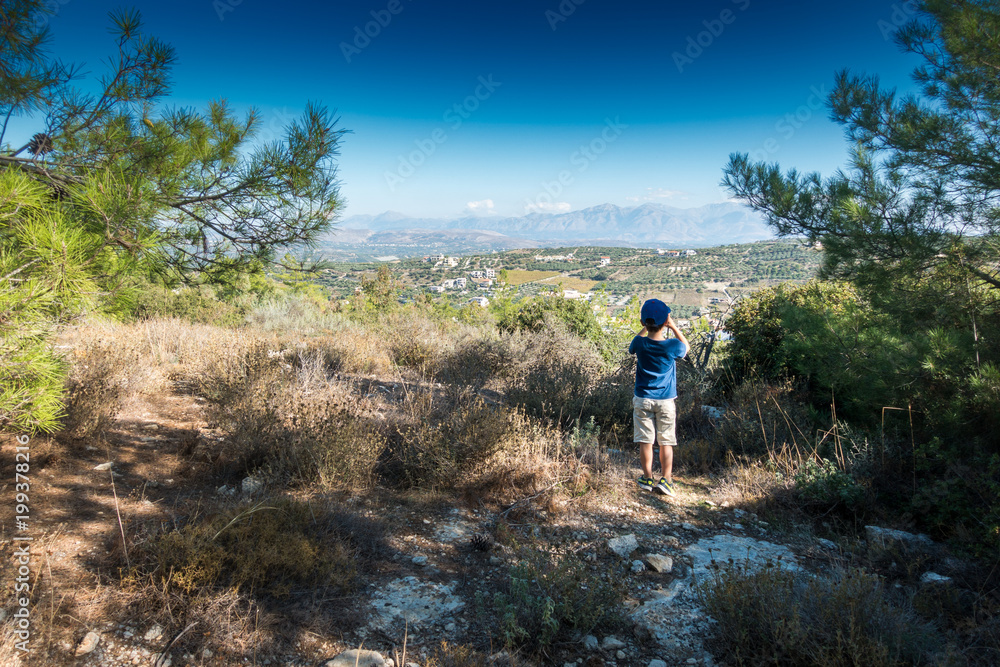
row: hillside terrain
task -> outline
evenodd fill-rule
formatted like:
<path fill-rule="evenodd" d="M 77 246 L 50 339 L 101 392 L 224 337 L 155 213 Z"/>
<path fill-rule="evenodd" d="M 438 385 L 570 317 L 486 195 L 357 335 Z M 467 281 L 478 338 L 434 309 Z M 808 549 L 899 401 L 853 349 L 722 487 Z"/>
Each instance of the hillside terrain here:
<path fill-rule="evenodd" d="M 747 387 L 721 408 L 703 405 L 703 371 L 694 362 L 682 365 L 675 498 L 658 497 L 636 487 L 637 455 L 630 441 L 631 370 L 624 361 L 603 362 L 595 348 L 559 327 L 508 334 L 432 319 L 413 310 L 379 317 L 390 337 L 373 336 L 370 323 L 330 314 L 289 327 L 299 303 L 290 301 L 282 327 L 230 329 L 158 319 L 121 325 L 96 322 L 65 331 L 59 343 L 72 367 L 65 430 L 54 437 L 36 435 L 31 442 L 32 664 L 97 666 L 283 664 L 373 664 L 451 666 L 586 664 L 592 667 L 732 664 L 739 653 L 766 656 L 777 650 L 839 651 L 836 637 L 850 630 L 857 650 L 896 657 L 880 664 L 993 664 L 1000 642 L 993 573 L 925 536 L 879 527 L 911 528 L 911 522 L 870 510 L 862 524 L 841 505 L 843 473 L 817 472 L 814 456 L 791 449 L 796 429 L 809 428 L 793 394 L 777 386 Z M 804 619 L 796 635 L 748 642 L 744 624 L 778 623 L 783 617 Z M 2 515 L 6 602 L 12 599 L 12 505 Z M 730 466 L 732 453 L 754 447 L 767 451 L 766 467 L 749 458 Z M 4 473 L 11 477 L 15 438 L 3 439 Z M 0 663 L 24 665 L 6 640 Z M 1 629 L 9 639 L 16 627 L 8 615 Z"/>
<path fill-rule="evenodd" d="M 800 282 L 816 276 L 822 253 L 795 240 L 783 240 L 692 249 L 661 248 L 657 249 L 587 246 L 522 249 L 495 253 L 445 256 L 441 251 L 410 259 L 392 258 L 382 262 L 335 262 L 314 280 L 341 297 L 348 297 L 359 287 L 362 276 L 374 274 L 381 266 L 388 266 L 403 289 L 403 299 L 411 299 L 446 281 L 469 277 L 473 272 L 492 270 L 496 276 L 505 271 L 513 296 L 573 290 L 606 293 L 612 306 L 632 296 L 661 298 L 684 317 L 697 314 L 700 308 L 716 309 L 718 303 L 765 286 L 785 282 Z M 462 289 L 450 289 L 436 298 L 459 304 L 478 294 L 493 298 L 499 287 L 498 281 L 484 289 L 477 289 L 471 281 Z"/>

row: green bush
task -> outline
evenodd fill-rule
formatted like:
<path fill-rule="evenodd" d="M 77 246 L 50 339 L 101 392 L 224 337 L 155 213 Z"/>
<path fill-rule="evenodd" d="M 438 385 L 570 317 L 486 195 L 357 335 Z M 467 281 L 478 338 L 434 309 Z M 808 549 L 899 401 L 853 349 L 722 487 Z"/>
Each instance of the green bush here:
<path fill-rule="evenodd" d="M 246 322 L 246 310 L 241 307 L 219 300 L 211 287 L 195 288 L 185 287 L 174 289 L 149 285 L 138 291 L 133 315 L 138 319 L 145 320 L 156 318 L 176 318 L 193 323 L 221 326 L 240 326 Z"/>
<path fill-rule="evenodd" d="M 738 665 L 776 664 L 807 667 L 871 667 L 934 664 L 935 652 L 941 644 L 941 638 L 931 625 L 921 621 L 906 604 L 891 601 L 879 578 L 857 569 L 838 571 L 826 576 L 818 576 L 777 567 L 760 567 L 745 563 L 730 563 L 719 568 L 700 584 L 698 590 L 707 612 L 716 621 L 711 642 L 719 654 L 727 655 Z"/>
<path fill-rule="evenodd" d="M 522 549 L 518 564 L 511 569 L 506 587 L 489 598 L 481 594 L 477 595 L 477 604 L 480 615 L 485 617 L 507 648 L 519 648 L 534 653 L 542 652 L 558 641 L 566 641 L 595 631 L 612 632 L 624 624 L 621 608 L 624 597 L 620 584 L 624 577 L 624 572 L 602 570 L 604 577 L 592 573 L 581 558 L 573 554 L 555 556 L 533 549 Z"/>
<path fill-rule="evenodd" d="M 861 504 L 865 495 L 864 490 L 853 478 L 850 474 L 842 470 L 832 461 L 825 459 L 810 459 L 804 461 L 794 476 L 795 485 L 802 498 L 811 503 L 824 506 L 844 505 L 849 508 L 853 508 Z"/>

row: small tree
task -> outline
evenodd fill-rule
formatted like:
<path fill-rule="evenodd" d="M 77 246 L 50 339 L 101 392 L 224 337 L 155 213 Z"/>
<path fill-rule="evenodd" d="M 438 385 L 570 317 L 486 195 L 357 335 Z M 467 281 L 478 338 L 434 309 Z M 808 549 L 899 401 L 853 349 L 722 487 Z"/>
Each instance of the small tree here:
<path fill-rule="evenodd" d="M 74 88 L 80 70 L 49 60 L 45 50 L 50 35 L 42 20 L 52 4 L 39 0 L 15 0 L 0 4 L 0 202 L 0 430 L 55 429 L 62 376 L 46 341 L 58 323 L 87 311 L 120 312 L 128 307 L 130 290 L 144 278 L 156 276 L 168 281 L 231 282 L 275 262 L 290 244 L 310 243 L 329 227 L 341 208 L 335 159 L 343 132 L 327 109 L 309 104 L 302 118 L 287 127 L 284 141 L 255 142 L 261 119 L 256 111 L 238 119 L 223 101 L 211 103 L 205 112 L 157 107 L 168 94 L 173 48 L 144 33 L 138 12 L 122 11 L 110 14 L 118 49 L 94 96 Z M 23 146 L 7 144 L 7 121 L 18 114 L 38 121 L 39 131 Z"/>

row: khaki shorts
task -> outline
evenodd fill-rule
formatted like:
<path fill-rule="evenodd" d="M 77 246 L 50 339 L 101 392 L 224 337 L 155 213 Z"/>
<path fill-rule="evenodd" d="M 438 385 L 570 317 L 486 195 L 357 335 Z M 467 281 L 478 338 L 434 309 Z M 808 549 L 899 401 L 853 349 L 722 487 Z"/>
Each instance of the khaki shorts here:
<path fill-rule="evenodd" d="M 675 421 L 675 399 L 656 399 L 642 398 L 633 396 L 634 443 L 652 443 L 655 439 L 660 445 L 676 446 Z"/>

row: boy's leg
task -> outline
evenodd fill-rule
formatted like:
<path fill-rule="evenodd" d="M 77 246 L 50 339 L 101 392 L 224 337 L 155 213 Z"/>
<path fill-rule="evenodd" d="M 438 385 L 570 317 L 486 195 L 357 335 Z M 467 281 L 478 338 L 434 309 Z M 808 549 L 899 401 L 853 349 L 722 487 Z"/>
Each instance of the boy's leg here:
<path fill-rule="evenodd" d="M 639 443 L 640 453 L 640 464 L 643 472 L 643 476 L 647 478 L 652 478 L 653 444 L 652 442 L 646 442 L 642 443 Z M 663 448 L 661 446 L 661 462 Z"/>
<path fill-rule="evenodd" d="M 633 441 L 639 445 L 640 455 L 640 463 L 643 473 L 638 482 L 641 487 L 646 490 L 651 490 L 655 482 L 652 478 L 653 441 L 655 436 L 655 415 L 648 400 L 633 396 L 633 422 L 634 426 Z"/>
<path fill-rule="evenodd" d="M 661 476 L 666 479 L 668 483 L 672 483 L 673 448 L 676 444 L 676 408 L 674 399 L 666 399 L 657 406 L 656 427 L 658 438 L 661 469 Z"/>
<path fill-rule="evenodd" d="M 659 456 L 661 467 L 661 474 L 668 482 L 672 483 L 673 446 L 661 444 L 659 448 Z"/>

